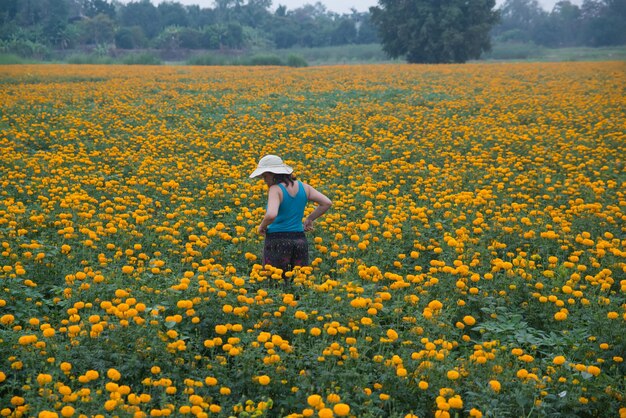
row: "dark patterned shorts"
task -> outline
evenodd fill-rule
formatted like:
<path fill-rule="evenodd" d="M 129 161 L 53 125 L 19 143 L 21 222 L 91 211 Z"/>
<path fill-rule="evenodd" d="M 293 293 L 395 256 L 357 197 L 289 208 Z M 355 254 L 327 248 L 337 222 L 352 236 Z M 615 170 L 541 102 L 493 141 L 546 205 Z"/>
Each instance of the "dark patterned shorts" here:
<path fill-rule="evenodd" d="M 304 232 L 275 232 L 275 233 L 266 233 L 263 255 L 264 264 L 287 271 L 292 269 L 297 266 L 305 266 L 309 264 L 308 255 L 308 243 Z"/>

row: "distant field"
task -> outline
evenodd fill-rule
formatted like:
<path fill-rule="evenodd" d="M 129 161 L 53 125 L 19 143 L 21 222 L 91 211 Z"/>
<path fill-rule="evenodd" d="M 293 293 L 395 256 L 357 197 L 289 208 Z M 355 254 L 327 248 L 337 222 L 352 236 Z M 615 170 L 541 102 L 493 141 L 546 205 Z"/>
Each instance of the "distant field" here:
<path fill-rule="evenodd" d="M 553 62 L 576 61 L 626 61 L 626 46 L 613 47 L 591 48 L 580 47 L 572 48 L 555 48 L 555 49 L 539 47 L 533 45 L 523 44 L 499 44 L 495 43 L 491 52 L 484 55 L 484 60 L 519 60 L 534 61 Z"/>
<path fill-rule="evenodd" d="M 206 65 L 217 66 L 221 65 L 272 66 L 278 65 L 297 67 L 304 65 L 312 66 L 358 64 L 404 63 L 404 59 L 390 59 L 384 52 L 380 44 L 371 44 L 316 48 L 297 48 L 273 50 L 230 51 L 226 52 L 212 51 L 171 51 L 167 52 L 155 50 L 125 51 L 118 50 L 115 57 L 91 53 L 66 51 L 52 61 L 76 64 L 111 64 L 144 65 L 166 64 L 171 65 Z M 490 52 L 484 54 L 479 62 L 502 61 L 553 62 L 574 61 L 626 61 L 626 46 L 599 48 L 570 48 L 550 49 L 528 44 L 510 43 L 506 44 L 496 43 Z M 34 62 L 14 55 L 0 55 L 0 65 L 13 64 L 26 64 Z"/>
<path fill-rule="evenodd" d="M 567 48 L 551 49 L 525 44 L 503 44 L 495 43 L 491 52 L 484 54 L 482 61 L 498 60 L 503 61 L 518 61 L 522 60 L 533 61 L 553 61 L 557 62 L 568 61 L 626 61 L 626 46 L 601 48 Z M 337 64 L 400 63 L 404 61 L 400 59 L 392 60 L 387 57 L 379 44 L 372 45 L 358 45 L 346 47 L 337 47 L 306 49 L 292 49 L 284 51 L 275 51 L 278 55 L 295 54 L 301 56 L 312 65 Z"/>
<path fill-rule="evenodd" d="M 0 75 L 0 415 L 44 417 L 204 417 L 606 417 L 626 416 L 626 339 L 626 131 L 624 62 L 497 63 L 456 65 L 332 65 L 307 68 L 91 65 L 4 65 Z M 328 195 L 335 204 L 309 236 L 312 264 L 291 273 L 287 284 L 271 266 L 258 264 L 263 241 L 255 232 L 264 212 L 267 191 L 264 183 L 247 177 L 265 153 L 281 154 L 300 177 Z M 337 51 L 336 64 L 349 59 Z"/>

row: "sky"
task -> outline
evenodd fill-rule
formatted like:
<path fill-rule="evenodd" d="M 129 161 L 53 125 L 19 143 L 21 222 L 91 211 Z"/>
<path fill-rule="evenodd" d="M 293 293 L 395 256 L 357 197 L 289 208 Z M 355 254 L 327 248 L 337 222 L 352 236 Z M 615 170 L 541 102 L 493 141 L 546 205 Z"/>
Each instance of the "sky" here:
<path fill-rule="evenodd" d="M 369 7 L 378 5 L 378 0 L 319 0 L 325 6 L 327 10 L 341 14 L 350 13 L 352 8 L 356 9 L 358 13 L 368 11 Z M 318 0 L 272 0 L 272 10 L 274 10 L 280 5 L 286 6 L 288 10 L 292 10 L 307 4 L 315 4 Z M 203 8 L 214 8 L 215 4 L 214 0 L 176 0 L 180 3 L 186 5 L 197 5 Z M 558 0 L 538 0 L 541 7 L 550 12 L 554 5 Z M 582 0 L 570 0 L 574 4 L 581 4 Z M 505 0 L 495 0 L 498 6 L 502 4 Z M 161 2 L 160 0 L 153 0 L 153 3 L 157 4 Z"/>

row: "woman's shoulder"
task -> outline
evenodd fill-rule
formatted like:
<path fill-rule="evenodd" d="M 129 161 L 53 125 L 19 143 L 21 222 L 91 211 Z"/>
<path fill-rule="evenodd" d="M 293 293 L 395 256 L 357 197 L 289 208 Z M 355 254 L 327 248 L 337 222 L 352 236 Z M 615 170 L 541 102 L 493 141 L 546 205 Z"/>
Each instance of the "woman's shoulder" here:
<path fill-rule="evenodd" d="M 269 192 L 279 193 L 280 194 L 282 193 L 282 189 L 281 184 L 273 184 L 268 187 Z"/>

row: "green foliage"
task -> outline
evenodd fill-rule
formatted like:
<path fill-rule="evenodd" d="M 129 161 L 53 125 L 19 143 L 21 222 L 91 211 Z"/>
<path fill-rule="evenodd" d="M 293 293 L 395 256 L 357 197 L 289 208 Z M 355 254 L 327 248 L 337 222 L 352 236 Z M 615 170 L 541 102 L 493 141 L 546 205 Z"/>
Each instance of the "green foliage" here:
<path fill-rule="evenodd" d="M 0 40 L 0 52 L 4 53 L 13 54 L 23 58 L 30 58 L 38 60 L 43 60 L 49 58 L 51 55 L 51 49 L 43 44 L 24 39 L 14 38 L 6 41 Z"/>
<path fill-rule="evenodd" d="M 493 45 L 491 51 L 484 54 L 483 58 L 487 59 L 502 60 L 517 60 L 538 59 L 543 56 L 545 48 L 540 47 L 531 43 L 511 42 L 498 42 Z"/>
<path fill-rule="evenodd" d="M 158 57 L 153 54 L 148 52 L 141 53 L 129 54 L 123 57 L 121 61 L 123 64 L 132 65 L 158 65 L 162 64 L 162 60 Z"/>
<path fill-rule="evenodd" d="M 479 58 L 482 52 L 490 50 L 490 41 L 489 32 L 498 19 L 498 13 L 492 9 L 496 6 L 494 0 L 478 0 L 470 1 L 458 0 L 447 2 L 436 0 L 418 0 L 398 2 L 391 0 L 381 0 L 378 7 L 372 8 L 372 21 L 377 26 L 384 50 L 393 58 L 404 56 L 409 63 L 460 63 Z"/>
<path fill-rule="evenodd" d="M 256 54 L 242 60 L 242 65 L 261 66 L 281 66 L 285 65 L 281 58 L 275 55 Z"/>
<path fill-rule="evenodd" d="M 397 62 L 397 60 L 390 59 L 382 49 L 380 44 L 368 44 L 364 45 L 338 46 L 314 48 L 291 48 L 287 50 L 276 50 L 275 52 L 285 59 L 290 55 L 294 54 L 302 57 L 311 65 L 324 65 L 345 64 Z"/>
<path fill-rule="evenodd" d="M 269 53 L 265 54 L 257 54 L 237 56 L 229 56 L 221 54 L 209 53 L 197 55 L 186 61 L 187 65 L 202 65 L 206 66 L 223 65 L 258 66 L 279 66 L 302 67 L 308 66 L 307 60 L 297 55 L 291 54 L 287 57 L 283 58 L 278 55 Z"/>
<path fill-rule="evenodd" d="M 145 47 L 147 45 L 148 41 L 143 31 L 140 27 L 134 26 L 136 27 L 123 27 L 116 31 L 114 38 L 116 47 L 123 49 L 132 49 Z"/>
<path fill-rule="evenodd" d="M 76 53 L 72 54 L 65 59 L 66 62 L 70 64 L 112 64 L 116 62 L 112 57 L 106 56 L 96 53 L 92 53 L 88 54 L 84 53 Z"/>
<path fill-rule="evenodd" d="M 199 54 L 192 57 L 185 62 L 189 65 L 202 66 L 225 65 L 226 60 L 225 57 L 210 53 L 205 53 L 203 54 Z"/>
<path fill-rule="evenodd" d="M 14 54 L 0 53 L 0 65 L 17 64 L 25 64 L 31 62 L 30 60 L 26 59 Z"/>
<path fill-rule="evenodd" d="M 559 48 L 547 48 L 532 43 L 510 42 L 495 42 L 490 52 L 484 54 L 482 58 L 486 60 L 527 61 L 550 61 L 554 62 L 569 61 L 605 61 L 626 60 L 626 47 L 611 47 L 593 48 L 589 47 Z"/>
<path fill-rule="evenodd" d="M 549 12 L 542 9 L 536 0 L 506 0 L 499 10 L 503 19 L 490 31 L 495 13 L 489 8 L 493 1 L 483 0 L 441 2 L 432 0 L 390 1 L 388 7 L 384 1 L 375 14 L 354 12 L 341 15 L 328 11 L 320 4 L 291 9 L 284 6 L 273 12 L 268 0 L 238 1 L 218 1 L 213 8 L 186 6 L 176 2 L 163 2 L 157 5 L 147 0 L 120 2 L 108 0 L 5 0 L 0 3 L 0 40 L 4 42 L 19 41 L 42 45 L 51 50 L 66 51 L 104 43 L 114 43 L 119 49 L 137 49 L 155 47 L 167 49 L 262 50 L 366 45 L 381 42 L 380 34 L 385 34 L 385 51 L 393 58 L 404 57 L 410 62 L 462 62 L 477 58 L 489 50 L 489 38 L 502 42 L 531 43 L 544 47 L 618 46 L 626 44 L 626 9 L 621 1 L 587 0 L 580 6 L 569 2 L 560 2 Z M 50 60 L 53 54 L 43 55 L 39 52 L 21 48 L 17 55 L 38 60 Z M 347 55 L 336 59 L 341 62 L 351 62 Z M 523 51 L 516 51 L 518 60 L 523 56 Z M 387 17 L 381 19 L 381 9 Z M 371 62 L 358 58 L 356 62 Z M 172 35 L 171 27 L 178 28 Z"/>
<path fill-rule="evenodd" d="M 288 54 L 286 62 L 289 67 L 306 67 L 309 65 L 308 64 L 304 58 L 298 55 L 292 54 Z"/>

